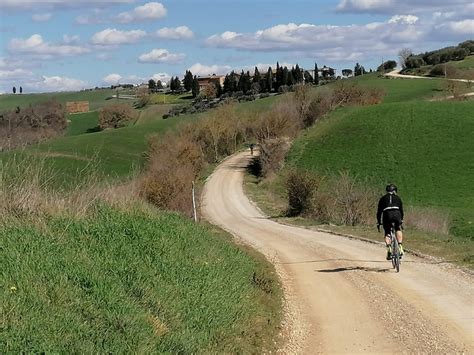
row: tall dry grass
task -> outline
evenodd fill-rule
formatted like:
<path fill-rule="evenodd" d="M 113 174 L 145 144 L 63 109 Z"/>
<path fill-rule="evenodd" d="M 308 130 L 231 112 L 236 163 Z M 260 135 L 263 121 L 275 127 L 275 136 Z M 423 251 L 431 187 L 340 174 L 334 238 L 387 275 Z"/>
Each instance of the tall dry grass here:
<path fill-rule="evenodd" d="M 10 218 L 19 219 L 27 219 L 33 222 L 40 220 L 45 217 L 54 216 L 82 217 L 91 212 L 98 203 L 108 203 L 124 210 L 133 204 L 139 203 L 139 192 L 137 183 L 132 181 L 119 185 L 104 183 L 100 177 L 95 166 L 99 162 L 92 162 L 84 168 L 88 173 L 82 172 L 87 178 L 76 184 L 73 188 L 63 189 L 53 188 L 53 182 L 59 173 L 47 165 L 46 159 L 19 154 L 0 161 L 0 213 L 3 217 L 3 221 Z"/>
<path fill-rule="evenodd" d="M 64 132 L 67 127 L 66 111 L 63 105 L 54 100 L 52 100 L 25 107 L 0 113 L 0 151 L 7 150 L 32 144 L 60 135 Z"/>
<path fill-rule="evenodd" d="M 406 216 L 404 221 L 406 225 L 421 230 L 428 232 L 445 235 L 449 235 L 450 223 L 450 218 L 448 214 L 433 208 L 429 208 L 411 207 L 405 213 Z"/>

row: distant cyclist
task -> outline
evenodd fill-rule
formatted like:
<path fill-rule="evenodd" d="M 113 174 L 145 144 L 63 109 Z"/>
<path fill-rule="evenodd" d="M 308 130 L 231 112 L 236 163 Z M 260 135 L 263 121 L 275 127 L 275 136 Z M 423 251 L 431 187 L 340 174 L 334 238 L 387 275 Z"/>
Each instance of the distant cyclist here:
<path fill-rule="evenodd" d="M 397 194 L 397 187 L 393 184 L 386 185 L 386 194 L 380 198 L 378 205 L 377 218 L 378 228 L 383 225 L 385 236 L 385 240 L 387 248 L 387 260 L 391 260 L 391 249 L 390 230 L 393 222 L 396 233 L 396 237 L 400 246 L 400 256 L 403 256 L 403 245 L 402 247 L 403 235 L 401 229 L 404 215 L 402 202 L 400 197 Z"/>

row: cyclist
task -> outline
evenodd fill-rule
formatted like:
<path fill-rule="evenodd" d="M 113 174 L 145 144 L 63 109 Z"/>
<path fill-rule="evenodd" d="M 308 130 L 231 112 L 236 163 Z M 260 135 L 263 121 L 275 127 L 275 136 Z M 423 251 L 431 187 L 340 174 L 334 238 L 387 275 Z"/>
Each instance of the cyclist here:
<path fill-rule="evenodd" d="M 380 225 L 383 225 L 385 236 L 385 240 L 387 248 L 387 260 L 391 260 L 391 249 L 390 230 L 393 222 L 395 229 L 397 238 L 400 248 L 400 258 L 403 254 L 403 245 L 402 247 L 403 235 L 401 229 L 404 215 L 402 202 L 400 197 L 397 194 L 397 187 L 393 184 L 386 185 L 386 194 L 380 198 L 378 205 L 377 216 L 378 229 L 380 229 Z"/>

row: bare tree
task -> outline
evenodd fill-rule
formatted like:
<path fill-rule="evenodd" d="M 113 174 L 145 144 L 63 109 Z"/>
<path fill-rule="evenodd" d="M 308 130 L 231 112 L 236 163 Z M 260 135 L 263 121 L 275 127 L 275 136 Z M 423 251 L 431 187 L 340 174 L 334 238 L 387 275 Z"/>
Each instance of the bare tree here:
<path fill-rule="evenodd" d="M 406 61 L 413 53 L 411 49 L 407 48 L 404 48 L 400 50 L 398 54 L 399 62 L 399 63 L 404 70 L 406 67 Z"/>

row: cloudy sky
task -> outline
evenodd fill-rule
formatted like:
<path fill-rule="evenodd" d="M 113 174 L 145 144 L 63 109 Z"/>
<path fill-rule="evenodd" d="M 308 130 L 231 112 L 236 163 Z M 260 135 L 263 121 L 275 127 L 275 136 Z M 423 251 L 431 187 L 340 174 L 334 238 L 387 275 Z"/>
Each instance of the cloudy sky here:
<path fill-rule="evenodd" d="M 396 59 L 398 51 L 403 48 L 409 48 L 416 52 L 440 48 L 474 38 L 474 2 L 470 0 L 326 0 L 170 0 L 166 1 L 118 0 L 0 0 L 0 92 L 10 92 L 13 85 L 22 86 L 25 92 L 73 90 L 119 83 L 139 83 L 152 78 L 167 81 L 172 74 L 182 76 L 186 68 L 199 75 L 224 73 L 233 69 L 260 67 L 267 68 L 278 60 L 289 65 L 296 63 L 305 68 L 312 68 L 315 62 L 337 68 L 353 68 L 357 61 L 367 68 L 375 68 L 384 59 Z"/>

